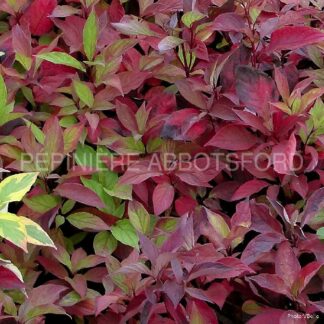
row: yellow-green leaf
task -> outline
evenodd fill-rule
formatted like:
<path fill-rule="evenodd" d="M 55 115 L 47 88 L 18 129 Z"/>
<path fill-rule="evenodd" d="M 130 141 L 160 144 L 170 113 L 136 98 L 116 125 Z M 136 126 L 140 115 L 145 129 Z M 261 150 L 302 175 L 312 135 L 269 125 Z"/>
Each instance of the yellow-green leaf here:
<path fill-rule="evenodd" d="M 108 230 L 109 226 L 99 217 L 90 213 L 86 212 L 77 212 L 79 213 L 75 213 L 68 216 L 67 219 L 72 225 L 79 229 L 86 231 L 92 231 L 96 232 L 97 231 Z"/>
<path fill-rule="evenodd" d="M 93 106 L 94 102 L 94 98 L 92 92 L 88 86 L 84 83 L 80 81 L 74 80 L 73 82 L 73 86 L 76 93 L 80 100 L 86 105 L 91 108 Z"/>
<path fill-rule="evenodd" d="M 28 243 L 36 245 L 45 246 L 55 247 L 54 243 L 53 242 L 46 232 L 36 223 L 29 219 L 25 217 L 18 216 L 19 222 L 23 224 L 25 226 L 26 234 L 26 239 Z"/>
<path fill-rule="evenodd" d="M 20 201 L 29 190 L 36 180 L 38 173 L 31 172 L 33 173 L 23 173 L 10 176 L 4 179 L 0 184 L 0 206 L 6 203 L 16 201 Z"/>
<path fill-rule="evenodd" d="M 125 219 L 117 222 L 111 229 L 112 235 L 120 242 L 126 245 L 128 245 L 137 249 L 139 248 L 138 245 L 139 238 L 133 226 L 130 222 L 129 220 Z"/>
<path fill-rule="evenodd" d="M 144 234 L 148 233 L 150 229 L 150 216 L 143 205 L 141 203 L 134 200 L 134 201 L 129 202 L 128 209 L 129 220 L 136 230 Z"/>
<path fill-rule="evenodd" d="M 12 243 L 27 252 L 27 236 L 26 229 L 24 225 L 20 220 L 20 218 L 13 214 L 9 213 L 0 213 L 0 236 L 4 238 Z"/>
<path fill-rule="evenodd" d="M 30 243 L 36 245 L 55 247 L 53 242 L 48 235 L 38 224 L 27 218 L 10 213 L 0 213 L 0 236 L 11 242 L 15 245 L 21 248 L 27 252 L 27 243 Z"/>
<path fill-rule="evenodd" d="M 3 78 L 1 74 L 0 75 L 0 111 L 5 105 L 6 107 L 7 101 L 7 91 L 5 83 Z"/>
<path fill-rule="evenodd" d="M 205 16 L 199 12 L 195 11 L 189 11 L 191 12 L 187 12 L 182 16 L 181 20 L 185 26 L 189 28 L 195 22 L 203 18 Z"/>
<path fill-rule="evenodd" d="M 46 53 L 38 54 L 37 57 L 38 58 L 48 61 L 55 64 L 59 64 L 69 66 L 80 70 L 84 72 L 85 72 L 85 70 L 84 66 L 80 62 L 70 55 L 66 53 L 62 52 L 49 52 L 51 53 Z"/>
<path fill-rule="evenodd" d="M 93 244 L 94 250 L 97 256 L 98 255 L 103 256 L 107 256 L 111 255 L 117 247 L 117 241 L 112 235 L 110 232 L 105 231 L 97 234 L 94 239 Z"/>
<path fill-rule="evenodd" d="M 31 209 L 36 212 L 41 213 L 45 213 L 49 211 L 55 207 L 60 203 L 60 198 L 57 196 L 47 194 L 44 194 L 40 195 L 34 196 L 30 198 L 24 198 L 24 203 Z"/>
<path fill-rule="evenodd" d="M 85 53 L 89 61 L 92 61 L 96 50 L 96 47 L 98 35 L 98 23 L 95 11 L 92 11 L 88 17 L 83 30 L 83 44 Z"/>
<path fill-rule="evenodd" d="M 207 215 L 209 221 L 212 226 L 217 233 L 219 235 L 223 238 L 225 238 L 229 235 L 230 231 L 229 227 L 222 216 L 209 210 L 210 209 L 205 208 Z"/>

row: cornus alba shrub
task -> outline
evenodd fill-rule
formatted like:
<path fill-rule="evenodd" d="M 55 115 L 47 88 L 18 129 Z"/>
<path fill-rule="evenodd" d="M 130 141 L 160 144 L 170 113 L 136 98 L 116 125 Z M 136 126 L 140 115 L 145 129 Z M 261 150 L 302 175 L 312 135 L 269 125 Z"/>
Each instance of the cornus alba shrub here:
<path fill-rule="evenodd" d="M 124 0 L 1 0 L 0 6 L 0 155 L 2 180 L 0 187 L 0 323 L 56 323 L 182 323 L 203 324 L 226 323 L 316 323 L 324 310 L 323 294 L 324 262 L 324 174 L 323 170 L 324 150 L 324 27 L 323 0 L 228 1 L 224 0 Z"/>

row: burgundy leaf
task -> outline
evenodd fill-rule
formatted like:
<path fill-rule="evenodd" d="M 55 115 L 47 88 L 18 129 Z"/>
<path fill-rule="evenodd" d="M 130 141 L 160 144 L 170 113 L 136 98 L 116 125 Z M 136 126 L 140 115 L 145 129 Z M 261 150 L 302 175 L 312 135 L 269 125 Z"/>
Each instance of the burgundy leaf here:
<path fill-rule="evenodd" d="M 284 236 L 277 233 L 264 233 L 266 234 L 261 234 L 257 236 L 257 237 L 250 241 L 246 248 L 244 250 L 241 257 L 242 262 L 249 265 L 249 264 L 253 263 L 258 260 L 259 256 L 260 258 L 263 253 L 269 252 L 272 249 L 274 245 L 279 243 L 285 240 Z"/>
<path fill-rule="evenodd" d="M 66 198 L 71 199 L 84 204 L 87 205 L 99 208 L 104 208 L 105 206 L 103 202 L 101 200 L 97 195 L 96 193 L 80 184 L 76 183 L 63 183 L 58 186 L 55 190 L 56 193 Z"/>
<path fill-rule="evenodd" d="M 236 69 L 236 92 L 241 102 L 249 108 L 256 112 L 260 114 L 268 109 L 269 102 L 275 101 L 278 97 L 275 85 L 272 79 L 266 75 L 266 74 L 248 66 L 238 66 Z"/>

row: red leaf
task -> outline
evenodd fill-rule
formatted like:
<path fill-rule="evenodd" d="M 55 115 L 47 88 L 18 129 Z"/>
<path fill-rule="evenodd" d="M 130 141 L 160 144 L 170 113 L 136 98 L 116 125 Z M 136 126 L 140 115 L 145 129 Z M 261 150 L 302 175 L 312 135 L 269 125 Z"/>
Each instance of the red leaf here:
<path fill-rule="evenodd" d="M 203 186 L 210 187 L 208 182 L 215 178 L 220 172 L 224 166 L 223 164 L 216 160 L 211 158 L 207 158 L 201 157 L 189 162 L 185 161 L 179 162 L 178 170 L 174 174 L 184 182 L 193 186 Z"/>
<path fill-rule="evenodd" d="M 291 287 L 293 283 L 297 277 L 301 267 L 297 258 L 295 254 L 288 241 L 283 241 L 279 246 L 276 255 L 275 262 L 275 266 L 276 274 L 280 276 L 288 287 Z"/>
<path fill-rule="evenodd" d="M 231 199 L 233 201 L 242 199 L 250 196 L 258 192 L 269 185 L 267 182 L 261 180 L 255 179 L 248 181 L 239 187 L 234 193 Z"/>
<path fill-rule="evenodd" d="M 48 16 L 52 13 L 54 9 L 57 5 L 57 0 L 34 0 L 28 8 L 21 18 L 21 22 L 25 24 L 30 26 L 30 30 L 33 35 L 40 36 L 44 34 L 49 32 L 53 26 L 53 22 L 51 20 Z"/>
<path fill-rule="evenodd" d="M 214 324 L 218 324 L 218 320 L 215 313 L 212 308 L 209 307 L 208 304 L 200 300 L 195 300 L 191 301 L 188 306 L 189 309 L 190 323 L 195 324 L 207 324 L 205 323 Z"/>
<path fill-rule="evenodd" d="M 190 281 L 203 276 L 209 276 L 215 279 L 222 279 L 235 277 L 239 276 L 243 274 L 253 272 L 250 268 L 239 260 L 233 257 L 228 257 L 220 259 L 216 262 L 208 262 L 197 265 L 193 267 L 189 276 Z"/>
<path fill-rule="evenodd" d="M 19 25 L 18 24 L 13 27 L 12 32 L 12 43 L 14 51 L 18 54 L 21 54 L 29 58 L 31 58 L 32 51 L 31 42 L 31 36 L 28 30 L 23 29 L 20 25 Z"/>
<path fill-rule="evenodd" d="M 132 109 L 128 105 L 123 103 L 117 100 L 116 105 L 116 113 L 119 120 L 123 126 L 134 134 L 139 133 L 137 123 L 135 116 L 135 114 Z"/>
<path fill-rule="evenodd" d="M 129 167 L 122 177 L 120 177 L 119 182 L 122 184 L 139 184 L 152 177 L 159 176 L 163 175 L 161 168 L 157 165 L 153 163 L 149 163 L 153 161 L 150 161 L 145 160 L 143 161 L 139 161 L 134 163 L 130 166 Z"/>
<path fill-rule="evenodd" d="M 309 222 L 321 209 L 324 205 L 324 188 L 321 188 L 317 190 L 307 199 L 306 205 L 302 215 L 302 223 L 301 225 L 303 226 Z"/>
<path fill-rule="evenodd" d="M 174 196 L 174 187 L 168 183 L 166 181 L 165 183 L 159 184 L 155 187 L 153 194 L 153 198 L 154 214 L 159 215 L 169 208 L 172 204 Z"/>
<path fill-rule="evenodd" d="M 104 208 L 105 206 L 104 204 L 98 196 L 91 190 L 78 183 L 63 183 L 58 186 L 54 191 L 60 195 L 64 197 L 84 204 L 87 205 L 99 208 Z"/>
<path fill-rule="evenodd" d="M 229 295 L 233 290 L 232 286 L 228 283 L 229 282 L 225 280 L 221 282 L 216 282 L 211 285 L 205 292 L 206 297 L 207 296 L 215 303 L 221 308 L 222 308 L 226 300 Z"/>
<path fill-rule="evenodd" d="M 178 215 L 181 216 L 191 211 L 197 206 L 197 202 L 193 198 L 186 196 L 182 196 L 175 201 L 175 207 Z"/>
<path fill-rule="evenodd" d="M 244 30 L 245 26 L 245 22 L 246 22 L 244 18 L 236 13 L 232 12 L 229 12 L 218 15 L 213 22 L 212 26 L 214 30 L 225 31 L 233 31 L 240 32 Z"/>
<path fill-rule="evenodd" d="M 270 102 L 277 101 L 278 96 L 275 85 L 272 79 L 262 72 L 248 66 L 238 66 L 235 73 L 236 79 L 236 92 L 240 100 L 243 104 L 257 112 L 262 113 L 260 112 L 268 113 L 267 109 Z"/>
<path fill-rule="evenodd" d="M 310 281 L 313 278 L 323 265 L 323 261 L 322 263 L 315 261 L 313 261 L 301 269 L 297 276 L 296 280 L 293 285 L 294 289 L 298 293 L 302 292 L 302 291 L 307 285 Z"/>
<path fill-rule="evenodd" d="M 251 241 L 249 243 L 245 249 L 242 254 L 241 259 L 244 263 L 249 265 L 250 264 L 255 262 L 263 253 L 268 252 L 272 249 L 274 245 L 281 242 L 285 239 L 282 235 L 275 233 L 264 233 L 266 234 L 261 234 L 259 235 Z"/>
<path fill-rule="evenodd" d="M 289 287 L 286 286 L 284 281 L 279 276 L 275 274 L 262 273 L 260 274 L 255 276 L 249 277 L 249 281 L 250 280 L 256 283 L 262 288 L 269 290 L 273 292 L 288 296 L 290 296 Z"/>
<path fill-rule="evenodd" d="M 23 281 L 19 278 L 17 276 L 10 268 L 10 267 L 11 266 L 1 262 L 0 267 L 0 288 L 3 289 L 17 289 L 24 288 L 24 284 Z"/>
<path fill-rule="evenodd" d="M 286 311 L 280 309 L 276 309 L 272 308 L 274 309 L 267 309 L 263 311 L 248 321 L 247 324 L 273 323 L 288 324 L 305 324 L 308 322 L 303 317 L 294 319 L 296 318 L 293 317 L 299 314 L 298 313 L 292 310 Z"/>
<path fill-rule="evenodd" d="M 120 296 L 116 295 L 108 294 L 110 295 L 105 295 L 97 297 L 96 300 L 96 316 L 100 314 L 103 310 L 107 309 L 111 304 L 114 304 L 118 302 L 121 298 Z"/>
<path fill-rule="evenodd" d="M 46 271 L 52 274 L 58 278 L 63 279 L 66 277 L 68 277 L 68 273 L 64 267 L 64 266 L 57 262 L 57 261 L 47 258 L 43 256 L 39 256 L 37 259 L 38 262 L 43 266 Z"/>
<path fill-rule="evenodd" d="M 293 133 L 292 133 L 289 139 L 290 140 L 283 141 L 273 147 L 272 152 L 272 157 L 275 171 L 280 174 L 291 174 L 293 173 L 294 165 L 294 157 L 296 153 L 296 139 Z"/>
<path fill-rule="evenodd" d="M 204 146 L 213 146 L 229 150 L 245 150 L 249 149 L 257 143 L 258 139 L 243 126 L 235 125 L 226 125 L 216 132 L 216 134 Z"/>
<path fill-rule="evenodd" d="M 279 50 L 292 50 L 299 49 L 304 46 L 313 44 L 318 43 L 324 41 L 324 33 L 319 30 L 315 28 L 304 26 L 287 26 L 277 30 L 272 33 L 270 43 L 267 51 L 271 52 Z"/>

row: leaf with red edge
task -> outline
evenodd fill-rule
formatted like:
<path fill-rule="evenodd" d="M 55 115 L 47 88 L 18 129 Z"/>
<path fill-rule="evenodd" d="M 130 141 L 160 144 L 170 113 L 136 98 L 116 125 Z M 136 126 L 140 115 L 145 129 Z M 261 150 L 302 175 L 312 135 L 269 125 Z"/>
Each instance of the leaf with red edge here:
<path fill-rule="evenodd" d="M 267 49 L 268 52 L 272 52 L 280 50 L 291 50 L 300 49 L 301 47 L 314 44 L 319 43 L 324 41 L 324 33 L 318 29 L 306 26 L 287 26 L 279 29 L 275 31 L 271 34 L 271 38 L 270 43 Z"/>
<path fill-rule="evenodd" d="M 244 126 L 234 125 L 226 125 L 218 130 L 214 136 L 204 145 L 207 146 L 212 146 L 224 149 L 231 150 L 246 150 L 252 147 L 258 142 L 258 138 L 250 132 Z"/>
<path fill-rule="evenodd" d="M 53 22 L 49 17 L 57 5 L 57 0 L 34 0 L 24 13 L 20 21 L 25 24 L 29 25 L 31 33 L 34 35 L 39 36 L 49 32 L 53 26 Z"/>

